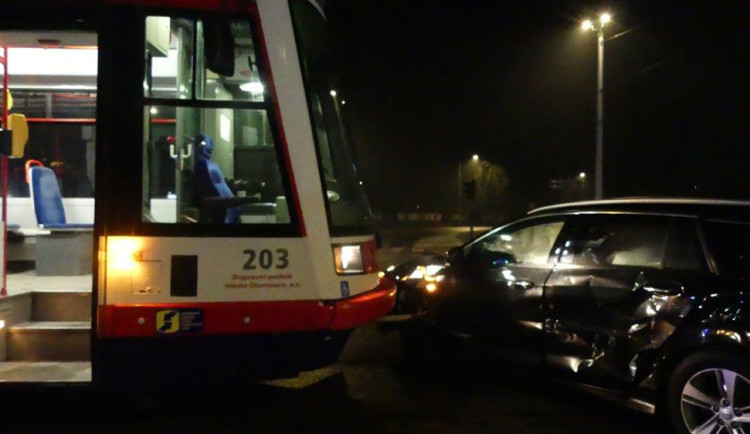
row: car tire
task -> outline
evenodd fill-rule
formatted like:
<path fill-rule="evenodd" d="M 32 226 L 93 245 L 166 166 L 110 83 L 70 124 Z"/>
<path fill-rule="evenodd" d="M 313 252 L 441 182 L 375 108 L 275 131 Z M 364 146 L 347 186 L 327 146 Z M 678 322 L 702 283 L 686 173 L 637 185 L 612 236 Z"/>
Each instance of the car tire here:
<path fill-rule="evenodd" d="M 746 432 L 750 432 L 750 363 L 744 358 L 727 351 L 711 350 L 694 354 L 683 360 L 674 371 L 670 378 L 666 388 L 665 405 L 666 415 L 673 432 L 684 434 L 696 432 L 733 432 L 732 427 L 740 427 Z M 724 393 L 719 385 L 724 384 Z M 701 427 L 707 430 L 701 431 Z"/>

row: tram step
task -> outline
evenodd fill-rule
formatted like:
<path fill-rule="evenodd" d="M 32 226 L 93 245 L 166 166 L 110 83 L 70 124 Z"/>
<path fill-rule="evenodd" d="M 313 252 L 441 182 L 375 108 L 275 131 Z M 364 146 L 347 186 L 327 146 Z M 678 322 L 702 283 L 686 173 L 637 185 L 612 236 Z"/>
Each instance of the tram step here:
<path fill-rule="evenodd" d="M 92 313 L 92 296 L 91 291 L 79 290 L 81 291 L 52 291 L 37 290 L 33 292 L 32 307 L 32 321 L 85 321 L 90 322 Z"/>
<path fill-rule="evenodd" d="M 8 329 L 8 360 L 13 361 L 84 361 L 90 359 L 90 345 L 91 323 L 84 321 L 34 321 L 16 324 Z"/>

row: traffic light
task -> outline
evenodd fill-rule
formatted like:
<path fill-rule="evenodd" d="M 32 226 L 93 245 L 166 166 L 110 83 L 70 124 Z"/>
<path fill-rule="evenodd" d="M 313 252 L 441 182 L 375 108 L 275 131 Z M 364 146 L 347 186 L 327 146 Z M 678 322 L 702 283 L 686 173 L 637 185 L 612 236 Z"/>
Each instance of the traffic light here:
<path fill-rule="evenodd" d="M 476 180 L 471 180 L 469 181 L 464 183 L 463 185 L 463 189 L 464 193 L 467 198 L 472 199 L 474 198 L 476 194 L 477 184 Z"/>

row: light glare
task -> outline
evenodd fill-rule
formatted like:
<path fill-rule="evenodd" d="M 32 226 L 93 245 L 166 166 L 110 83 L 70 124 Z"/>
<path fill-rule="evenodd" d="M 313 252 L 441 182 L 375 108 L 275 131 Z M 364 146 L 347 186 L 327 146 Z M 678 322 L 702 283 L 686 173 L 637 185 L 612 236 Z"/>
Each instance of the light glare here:
<path fill-rule="evenodd" d="M 437 273 L 441 271 L 444 267 L 440 265 L 429 265 L 425 267 L 425 271 L 427 275 L 432 276 L 436 275 Z"/>
<path fill-rule="evenodd" d="M 585 30 L 592 30 L 593 28 L 593 24 L 591 20 L 584 20 L 582 24 L 582 29 Z"/>
<path fill-rule="evenodd" d="M 361 249 L 359 245 L 347 245 L 341 246 L 334 247 L 334 254 L 336 271 L 340 274 L 360 273 L 365 271 L 363 263 L 363 259 Z"/>
<path fill-rule="evenodd" d="M 476 154 L 475 153 L 472 157 L 472 160 L 477 161 L 479 158 L 480 157 Z"/>
<path fill-rule="evenodd" d="M 600 17 L 600 22 L 603 24 L 609 23 L 611 20 L 611 15 L 608 13 L 603 13 Z"/>
<path fill-rule="evenodd" d="M 586 173 L 584 172 L 580 172 L 579 174 L 579 178 L 584 179 L 586 178 Z"/>
<path fill-rule="evenodd" d="M 133 239 L 117 239 L 108 241 L 108 260 L 114 269 L 123 270 L 132 270 L 135 266 L 137 261 L 141 255 L 141 251 L 139 249 L 139 243 Z"/>
<path fill-rule="evenodd" d="M 252 81 L 254 82 L 248 82 L 241 85 L 240 84 L 240 89 L 245 92 L 256 93 L 254 94 L 262 93 L 264 92 L 264 88 L 263 84 L 257 81 Z"/>

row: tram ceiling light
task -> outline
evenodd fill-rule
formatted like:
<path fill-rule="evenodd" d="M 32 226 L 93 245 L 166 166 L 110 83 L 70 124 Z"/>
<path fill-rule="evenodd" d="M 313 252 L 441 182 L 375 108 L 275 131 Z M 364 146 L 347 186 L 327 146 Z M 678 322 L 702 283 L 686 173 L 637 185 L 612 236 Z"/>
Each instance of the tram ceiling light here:
<path fill-rule="evenodd" d="M 4 329 L 6 324 L 5 321 L 6 320 L 0 320 L 0 330 Z"/>
<path fill-rule="evenodd" d="M 262 93 L 264 92 L 264 88 L 263 84 L 257 81 L 252 81 L 254 82 L 249 82 L 241 84 L 239 89 L 245 92 L 256 93 Z"/>
<path fill-rule="evenodd" d="M 93 92 L 97 90 L 97 87 L 94 85 L 78 85 L 56 84 L 35 85 L 31 84 L 14 84 L 10 86 L 10 90 L 23 90 L 46 91 L 89 91 Z"/>

